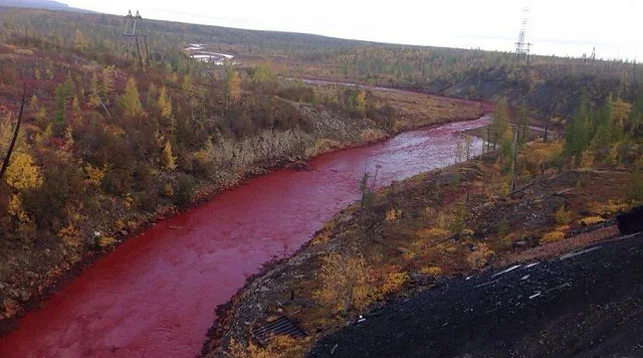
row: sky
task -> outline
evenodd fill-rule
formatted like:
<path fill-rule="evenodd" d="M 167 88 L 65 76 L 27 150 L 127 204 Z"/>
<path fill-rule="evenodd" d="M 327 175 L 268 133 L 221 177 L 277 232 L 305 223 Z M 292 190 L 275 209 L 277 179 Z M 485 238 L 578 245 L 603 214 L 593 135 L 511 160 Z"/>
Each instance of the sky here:
<path fill-rule="evenodd" d="M 532 53 L 545 55 L 572 56 L 590 55 L 595 46 L 597 58 L 643 60 L 643 32 L 639 24 L 643 11 L 643 0 L 485 0 L 445 0 L 439 1 L 423 0 L 329 0 L 312 2 L 299 0 L 238 0 L 222 1 L 174 0 L 59 0 L 71 6 L 112 14 L 125 15 L 129 9 L 139 10 L 144 18 L 185 22 L 250 29 L 302 32 L 336 37 L 393 43 L 513 51 L 525 16 L 524 9 L 528 7 L 527 42 L 532 43 Z"/>

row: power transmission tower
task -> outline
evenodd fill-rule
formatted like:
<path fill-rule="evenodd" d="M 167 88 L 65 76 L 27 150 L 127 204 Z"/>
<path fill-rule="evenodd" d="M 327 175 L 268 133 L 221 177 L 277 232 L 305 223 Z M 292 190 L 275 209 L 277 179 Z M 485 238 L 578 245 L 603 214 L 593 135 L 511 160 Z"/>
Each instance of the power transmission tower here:
<path fill-rule="evenodd" d="M 125 31 L 122 35 L 129 38 L 134 38 L 136 46 L 139 62 L 142 69 L 145 65 L 149 66 L 150 61 L 149 58 L 149 54 L 147 42 L 147 33 L 144 26 L 143 20 L 138 10 L 137 9 L 136 14 L 137 15 L 133 16 L 131 10 L 128 10 L 128 14 L 126 17 L 126 22 Z M 143 39 L 144 47 L 145 54 L 143 55 L 141 51 L 140 39 Z"/>
<path fill-rule="evenodd" d="M 529 62 L 530 49 L 532 44 L 527 42 L 526 41 L 527 28 L 529 12 L 529 8 L 523 8 L 523 16 L 521 29 L 519 33 L 518 41 L 516 43 L 516 55 L 521 58 L 524 57 L 528 60 L 526 61 Z"/>

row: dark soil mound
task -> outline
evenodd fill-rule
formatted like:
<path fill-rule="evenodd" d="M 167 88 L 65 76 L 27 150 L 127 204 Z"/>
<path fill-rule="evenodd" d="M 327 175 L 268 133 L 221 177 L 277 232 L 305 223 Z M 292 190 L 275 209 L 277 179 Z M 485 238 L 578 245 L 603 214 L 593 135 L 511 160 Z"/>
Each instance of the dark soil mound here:
<path fill-rule="evenodd" d="M 617 218 L 619 231 L 624 234 L 631 234 L 643 231 L 643 206 L 640 206 L 633 209 L 627 213 L 620 215 Z"/>
<path fill-rule="evenodd" d="M 533 357 L 537 356 L 558 357 L 643 357 L 643 233 L 636 236 L 592 247 L 543 262 L 512 267 L 500 272 L 488 272 L 478 276 L 451 280 L 414 298 L 391 304 L 382 310 L 366 317 L 366 321 L 346 328 L 322 340 L 313 351 L 312 357 L 475 357 Z"/>

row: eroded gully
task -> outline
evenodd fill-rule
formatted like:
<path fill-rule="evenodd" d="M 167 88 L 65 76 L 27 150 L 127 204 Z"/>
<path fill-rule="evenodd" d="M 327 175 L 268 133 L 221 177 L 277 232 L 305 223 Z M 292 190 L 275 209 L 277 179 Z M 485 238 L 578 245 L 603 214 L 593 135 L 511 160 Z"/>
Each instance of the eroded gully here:
<path fill-rule="evenodd" d="M 193 357 L 199 352 L 207 330 L 214 319 L 213 309 L 219 304 L 224 303 L 244 284 L 246 277 L 258 271 L 262 263 L 294 252 L 335 213 L 359 198 L 358 182 L 366 169 L 373 173 L 379 165 L 378 185 L 385 185 L 421 172 L 452 164 L 458 132 L 486 125 L 489 120 L 484 117 L 478 120 L 454 123 L 405 133 L 380 144 L 328 154 L 312 160 L 309 171 L 279 170 L 251 180 L 244 185 L 224 193 L 208 203 L 160 223 L 118 247 L 114 252 L 99 260 L 45 303 L 43 307 L 26 315 L 12 333 L 0 341 L 0 357 Z M 475 141 L 475 151 L 480 153 L 481 141 Z"/>

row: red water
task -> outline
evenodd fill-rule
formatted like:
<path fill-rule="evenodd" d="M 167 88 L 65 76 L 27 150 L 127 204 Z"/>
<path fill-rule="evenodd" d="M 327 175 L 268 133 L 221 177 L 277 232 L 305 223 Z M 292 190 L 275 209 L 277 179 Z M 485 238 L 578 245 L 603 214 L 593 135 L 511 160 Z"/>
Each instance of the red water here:
<path fill-rule="evenodd" d="M 261 264 L 276 256 L 288 255 L 297 249 L 335 213 L 360 197 L 358 183 L 366 168 L 372 172 L 380 164 L 378 184 L 383 185 L 430 169 L 452 164 L 457 132 L 482 126 L 488 122 L 486 117 L 475 121 L 456 123 L 402 134 L 381 144 L 324 155 L 311 162 L 312 171 L 281 170 L 251 180 L 241 187 L 224 193 L 210 202 L 159 224 L 118 247 L 115 251 L 86 269 L 83 274 L 46 302 L 42 308 L 25 316 L 15 331 L 0 342 L 0 357 L 192 357 L 198 354 L 208 328 L 214 319 L 213 307 L 225 302 L 243 285 L 247 275 L 257 272 Z M 481 143 L 476 141 L 476 152 L 480 151 Z"/>

